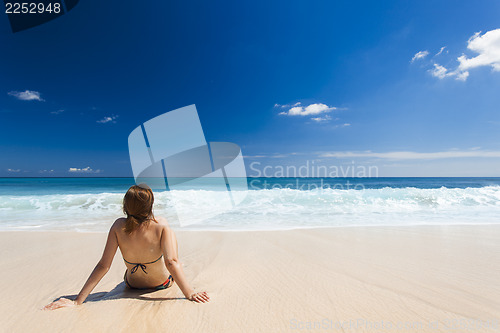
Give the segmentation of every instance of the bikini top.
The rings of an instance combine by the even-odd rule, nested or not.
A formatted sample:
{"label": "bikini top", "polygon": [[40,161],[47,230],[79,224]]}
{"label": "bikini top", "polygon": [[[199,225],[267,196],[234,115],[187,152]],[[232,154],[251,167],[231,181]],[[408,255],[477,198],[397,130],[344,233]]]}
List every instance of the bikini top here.
{"label": "bikini top", "polygon": [[131,274],[135,273],[139,267],[140,267],[145,274],[149,274],[146,271],[146,266],[144,265],[152,264],[160,260],[163,256],[163,253],[159,258],[154,261],[146,263],[132,263],[124,259],[125,262],[131,265],[135,265],[134,266],[131,270]]}

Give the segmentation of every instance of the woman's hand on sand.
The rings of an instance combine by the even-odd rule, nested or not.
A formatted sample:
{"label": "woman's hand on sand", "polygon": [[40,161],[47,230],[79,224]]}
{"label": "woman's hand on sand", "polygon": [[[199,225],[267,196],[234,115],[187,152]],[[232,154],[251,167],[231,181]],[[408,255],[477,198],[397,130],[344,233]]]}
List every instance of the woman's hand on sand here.
{"label": "woman's hand on sand", "polygon": [[189,300],[200,303],[204,303],[209,302],[210,299],[207,293],[205,292],[196,292],[198,293],[193,293],[189,298]]}
{"label": "woman's hand on sand", "polygon": [[44,307],[43,310],[54,310],[59,308],[68,307],[72,307],[77,305],[75,301],[65,298],[60,298],[60,299],[49,304]]}

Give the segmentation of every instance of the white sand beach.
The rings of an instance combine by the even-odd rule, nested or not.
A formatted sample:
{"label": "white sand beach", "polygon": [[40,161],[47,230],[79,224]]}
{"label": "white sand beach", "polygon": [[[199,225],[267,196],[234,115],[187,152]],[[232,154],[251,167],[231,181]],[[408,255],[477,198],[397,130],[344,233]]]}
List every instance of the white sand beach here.
{"label": "white sand beach", "polygon": [[103,233],[48,232],[0,232],[1,299],[0,308],[1,332],[105,332],[287,332],[300,331],[345,332],[500,332],[500,225],[477,226],[359,227],[278,231],[238,232],[177,231],[181,259],[184,263],[186,274],[196,290],[207,290],[212,300],[207,304],[198,304],[185,300],[177,287],[153,292],[126,291],[122,278],[125,267],[118,251],[110,271],[82,306],[42,312],[42,307],[59,296],[76,296],[101,255],[107,235]]}

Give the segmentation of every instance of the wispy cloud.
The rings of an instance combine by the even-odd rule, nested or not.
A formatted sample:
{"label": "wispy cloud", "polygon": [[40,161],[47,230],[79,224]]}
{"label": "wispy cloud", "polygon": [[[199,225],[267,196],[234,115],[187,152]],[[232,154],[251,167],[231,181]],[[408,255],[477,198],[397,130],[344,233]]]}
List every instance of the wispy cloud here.
{"label": "wispy cloud", "polygon": [[331,120],[332,119],[329,115],[325,115],[321,117],[315,117],[311,118],[311,120],[319,123],[323,122],[327,122]]}
{"label": "wispy cloud", "polygon": [[61,109],[60,110],[52,111],[49,113],[57,115],[58,114],[65,112],[65,110]]}
{"label": "wispy cloud", "polygon": [[421,160],[436,159],[459,158],[470,158],[474,157],[481,158],[496,158],[500,157],[500,151],[492,151],[478,150],[476,146],[476,149],[467,150],[465,151],[455,150],[436,152],[419,152],[405,151],[383,152],[374,152],[370,151],[356,152],[349,151],[339,152],[327,152],[319,153],[320,157],[352,158],[375,158],[395,160]]}
{"label": "wispy cloud", "polygon": [[81,168],[69,168],[68,172],[73,173],[99,173],[102,171],[98,169],[96,170],[94,170],[88,166],[89,167]]}
{"label": "wispy cloud", "polygon": [[102,123],[100,124],[109,123],[116,123],[116,119],[119,117],[117,115],[113,115],[111,116],[106,116],[102,119],[101,120],[97,120],[97,123]]}
{"label": "wispy cloud", "polygon": [[[443,79],[447,77],[453,77],[457,80],[466,81],[469,76],[469,71],[472,69],[482,67],[491,67],[493,71],[500,71],[500,29],[497,29],[488,31],[482,35],[480,31],[476,33],[467,40],[467,49],[476,53],[477,56],[469,58],[467,55],[463,54],[457,58],[458,66],[454,69],[447,68],[437,63],[433,64],[434,68],[429,71],[431,75],[439,79]],[[442,48],[436,55],[442,54],[444,48]]]}
{"label": "wispy cloud", "polygon": [[45,170],[39,170],[39,173],[43,173],[44,174],[49,173],[53,173],[54,171],[53,169],[47,170],[43,169]]}
{"label": "wispy cloud", "polygon": [[27,101],[35,100],[38,101],[43,101],[45,100],[41,98],[41,93],[36,91],[24,90],[26,91],[12,91],[8,92],[8,95],[12,96],[20,100]]}
{"label": "wispy cloud", "polygon": [[279,104],[277,103],[273,106],[276,108],[288,108],[301,105],[301,102],[295,102],[297,103],[289,104]]}
{"label": "wispy cloud", "polygon": [[411,60],[412,63],[417,60],[419,60],[425,58],[428,54],[429,56],[429,51],[425,50],[424,51],[420,51],[415,54]]}
{"label": "wispy cloud", "polygon": [[301,153],[293,152],[291,153],[281,153],[267,154],[249,155],[245,155],[244,158],[252,159],[261,158],[285,158],[298,155],[302,155]]}
{"label": "wispy cloud", "polygon": [[7,172],[14,173],[18,173],[22,170],[18,169],[13,169],[9,168],[8,170],[7,168]]}
{"label": "wispy cloud", "polygon": [[[446,46],[444,46],[434,55],[437,56],[443,53],[443,52],[446,48]],[[448,53],[448,50],[445,52]]]}

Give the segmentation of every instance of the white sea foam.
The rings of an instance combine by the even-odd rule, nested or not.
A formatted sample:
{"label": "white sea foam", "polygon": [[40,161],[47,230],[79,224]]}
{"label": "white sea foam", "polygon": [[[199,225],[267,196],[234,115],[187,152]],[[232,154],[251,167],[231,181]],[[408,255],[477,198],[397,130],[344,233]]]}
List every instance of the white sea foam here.
{"label": "white sea foam", "polygon": [[[405,188],[390,188],[355,190],[322,189],[305,191],[292,189],[276,189],[249,191],[246,199],[234,209],[190,227],[198,229],[239,230],[257,229],[255,230],[313,227],[372,225],[456,224],[469,224],[500,223],[500,186],[486,186],[478,188],[455,188],[423,189],[409,187]],[[123,193],[99,193],[95,194],[58,194],[46,195],[0,196],[0,230],[60,230],[83,231],[106,231],[114,220],[121,215]],[[202,215],[208,212],[196,208],[203,206],[217,210],[223,191],[186,190],[179,193],[175,208],[168,192],[156,193],[155,202],[155,214],[166,216],[176,227],[175,210],[195,211]]]}

